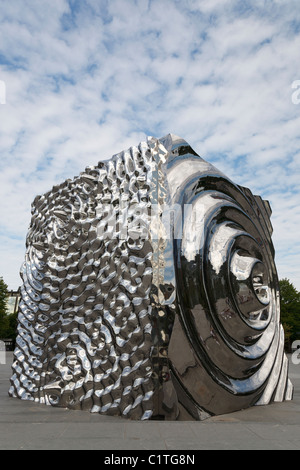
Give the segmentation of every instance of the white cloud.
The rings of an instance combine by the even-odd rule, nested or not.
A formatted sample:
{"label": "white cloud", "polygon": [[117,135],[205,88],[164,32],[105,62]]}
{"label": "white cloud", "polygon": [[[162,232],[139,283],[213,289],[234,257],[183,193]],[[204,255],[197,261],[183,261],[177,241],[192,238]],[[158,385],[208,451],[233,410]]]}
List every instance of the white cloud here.
{"label": "white cloud", "polygon": [[21,0],[6,1],[0,16],[0,79],[6,83],[6,105],[0,105],[0,138],[1,256],[0,273],[12,289],[20,283],[18,273],[24,254],[25,237],[30,218],[30,205],[36,194],[46,192],[55,184],[79,173],[85,167],[139,142],[148,134],[158,136],[171,132],[183,136],[201,156],[214,164],[237,183],[249,187],[255,192],[270,200],[273,208],[274,241],[280,276],[289,277],[300,290],[300,252],[298,231],[300,220],[298,208],[300,163],[299,148],[300,105],[292,104],[292,83],[300,78],[300,13],[296,0],[246,2],[211,0],[148,0],[55,1],[35,0],[25,7]]}

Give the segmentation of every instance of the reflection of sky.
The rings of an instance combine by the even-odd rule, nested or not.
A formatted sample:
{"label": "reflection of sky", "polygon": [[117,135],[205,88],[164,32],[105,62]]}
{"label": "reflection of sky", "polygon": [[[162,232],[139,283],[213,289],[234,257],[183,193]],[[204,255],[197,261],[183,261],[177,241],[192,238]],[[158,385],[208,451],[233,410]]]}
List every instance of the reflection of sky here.
{"label": "reflection of sky", "polygon": [[0,273],[11,290],[20,286],[19,269],[24,258],[25,238],[30,219],[30,207],[35,195],[47,192],[52,186],[76,175],[86,167],[140,142],[150,135],[161,137],[170,132],[182,136],[194,150],[238,184],[249,187],[255,193],[270,201],[273,211],[274,238],[279,276],[290,278],[300,290],[300,249],[298,232],[300,220],[299,193],[300,160],[299,147],[299,105],[292,103],[292,83],[300,79],[300,12],[298,0],[256,2],[232,0],[225,2],[210,0],[182,2],[178,0],[153,0],[137,2],[130,0],[64,0],[51,2],[14,0],[6,3],[0,14],[0,80],[6,83],[6,104],[0,104],[0,167],[1,228],[0,247]]}

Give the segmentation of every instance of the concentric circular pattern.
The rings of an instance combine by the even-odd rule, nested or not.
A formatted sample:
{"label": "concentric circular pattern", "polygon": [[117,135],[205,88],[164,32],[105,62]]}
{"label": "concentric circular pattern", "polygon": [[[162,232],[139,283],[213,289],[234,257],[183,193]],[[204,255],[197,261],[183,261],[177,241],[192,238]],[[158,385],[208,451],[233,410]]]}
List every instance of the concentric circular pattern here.
{"label": "concentric circular pattern", "polygon": [[[198,181],[192,180],[181,189],[185,196],[185,204],[191,207],[185,218],[182,240],[178,240],[175,258],[179,261],[177,272],[181,328],[174,328],[172,341],[183,341],[182,331],[193,348],[193,359],[188,355],[186,366],[171,353],[170,359],[173,365],[173,374],[195,404],[209,413],[216,414],[224,413],[259,403],[265,404],[273,400],[281,401],[291,392],[287,375],[287,360],[283,353],[283,332],[280,321],[278,282],[271,239],[270,210],[268,203],[252,195],[249,190],[236,186],[223,176],[203,173]],[[197,378],[197,383],[191,379],[191,374]]]}
{"label": "concentric circular pattern", "polygon": [[[86,169],[85,173],[54,188],[48,193],[35,199],[32,210],[32,218],[27,240],[26,258],[21,273],[23,279],[22,298],[20,304],[18,334],[11,382],[10,395],[47,404],[148,420],[152,413],[153,384],[151,379],[152,367],[150,360],[151,338],[151,309],[149,296],[152,277],[151,257],[153,248],[145,237],[130,237],[130,230],[141,233],[148,230],[147,221],[137,217],[134,207],[138,205],[146,210],[150,207],[149,196],[151,181],[152,156],[146,144],[141,144],[139,148],[133,148],[116,156],[111,160]],[[124,227],[130,206],[132,212],[128,227]]]}

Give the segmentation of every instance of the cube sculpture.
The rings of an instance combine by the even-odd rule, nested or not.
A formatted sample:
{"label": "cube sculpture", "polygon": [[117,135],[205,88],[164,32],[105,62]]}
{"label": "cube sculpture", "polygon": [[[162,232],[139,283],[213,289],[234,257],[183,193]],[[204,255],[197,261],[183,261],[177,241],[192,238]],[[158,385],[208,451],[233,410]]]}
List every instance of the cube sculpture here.
{"label": "cube sculpture", "polygon": [[27,239],[25,261],[21,269],[23,283],[18,318],[18,334],[12,369],[10,396],[45,404],[137,419],[197,420],[246,408],[291,399],[293,388],[288,378],[288,361],[284,353],[284,333],[280,321],[279,290],[272,243],[269,204],[247,189],[235,184],[209,163],[199,157],[183,139],[170,134],[162,139],[152,138],[87,169],[77,177],[67,180],[44,195],[35,198],[32,208],[32,217]]}

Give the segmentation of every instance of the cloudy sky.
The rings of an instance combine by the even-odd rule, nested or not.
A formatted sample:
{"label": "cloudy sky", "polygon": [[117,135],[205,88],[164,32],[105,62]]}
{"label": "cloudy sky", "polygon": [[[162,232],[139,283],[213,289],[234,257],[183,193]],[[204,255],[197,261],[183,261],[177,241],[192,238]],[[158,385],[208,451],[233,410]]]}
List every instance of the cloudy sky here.
{"label": "cloudy sky", "polygon": [[76,175],[84,168],[142,141],[149,135],[161,137],[170,132],[182,136],[204,158],[212,163],[238,184],[250,187],[252,191],[270,201],[273,211],[274,241],[279,278],[288,277],[300,291],[300,186],[300,0],[29,0],[0,0],[0,178],[1,221],[0,230],[0,274],[12,290],[20,286],[19,269],[24,257],[26,233],[30,222],[30,206],[35,196],[50,190],[52,186]]}

